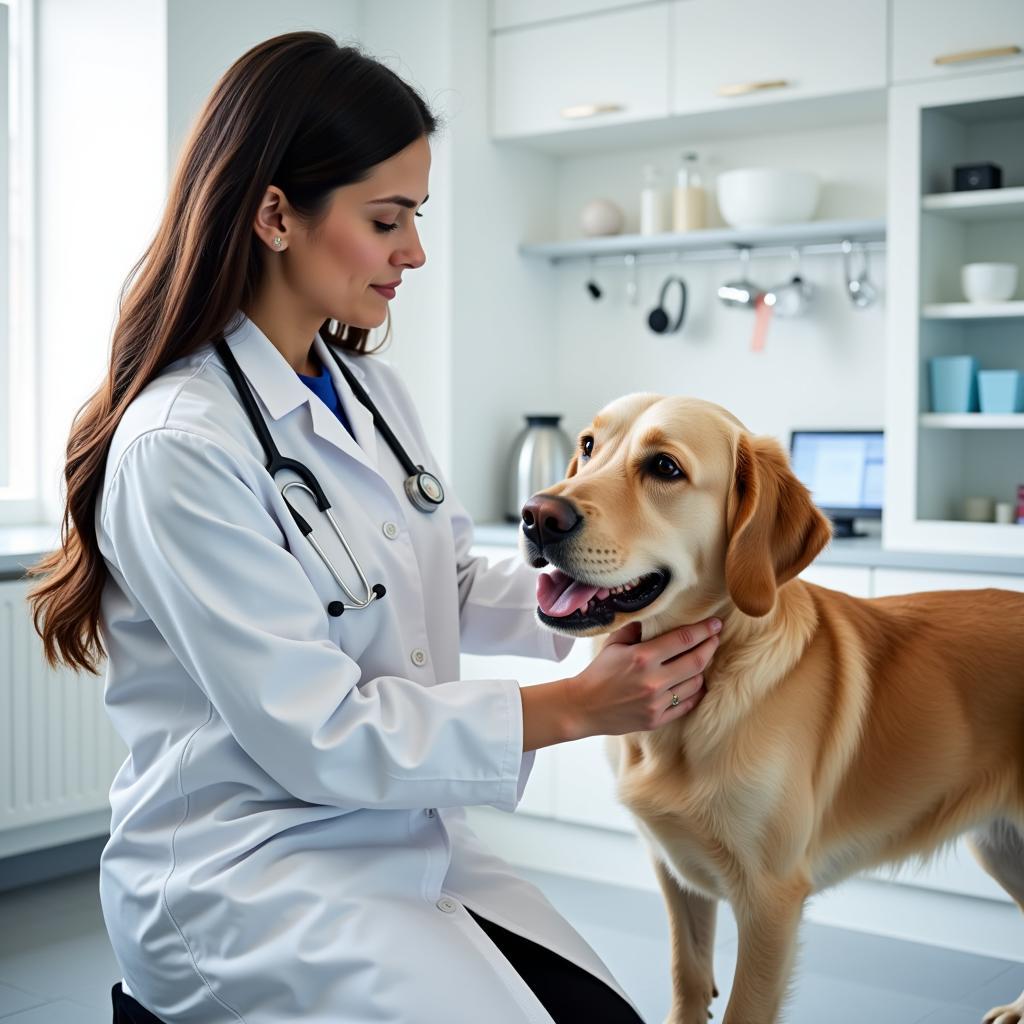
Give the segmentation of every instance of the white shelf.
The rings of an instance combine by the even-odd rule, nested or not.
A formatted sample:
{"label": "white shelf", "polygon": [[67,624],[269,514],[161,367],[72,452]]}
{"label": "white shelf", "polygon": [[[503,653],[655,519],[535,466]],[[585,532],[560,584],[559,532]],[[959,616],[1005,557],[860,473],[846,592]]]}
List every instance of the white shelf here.
{"label": "white shelf", "polygon": [[920,416],[921,427],[932,428],[965,429],[1024,429],[1024,413],[1008,414],[996,414],[976,413],[954,414],[925,413]]}
{"label": "white shelf", "polygon": [[669,252],[691,252],[696,254],[717,250],[747,247],[752,249],[823,244],[838,247],[843,239],[862,242],[880,242],[885,240],[886,229],[884,220],[843,220],[839,221],[811,221],[803,223],[743,229],[719,228],[677,233],[667,232],[649,236],[636,234],[593,237],[560,242],[522,243],[518,250],[525,257],[546,259],[553,263],[565,260],[601,256]]}
{"label": "white shelf", "polygon": [[997,303],[961,302],[928,304],[923,307],[922,314],[926,319],[985,319],[1024,318],[1024,300],[1014,300]]}
{"label": "white shelf", "polygon": [[958,220],[985,220],[1012,217],[1024,217],[1024,187],[1005,188],[929,194],[922,197],[922,210]]}

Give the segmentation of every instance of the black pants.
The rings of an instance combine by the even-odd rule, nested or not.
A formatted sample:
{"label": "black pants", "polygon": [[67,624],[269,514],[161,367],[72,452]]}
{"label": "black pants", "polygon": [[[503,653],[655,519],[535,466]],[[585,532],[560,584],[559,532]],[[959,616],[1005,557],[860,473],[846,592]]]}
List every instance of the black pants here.
{"label": "black pants", "polygon": [[123,992],[122,984],[119,980],[112,988],[113,1024],[164,1024],[161,1020],[147,1010],[132,997]]}
{"label": "black pants", "polygon": [[642,1020],[627,1002],[598,978],[552,951],[478,916],[466,907],[468,912],[498,947],[558,1024],[643,1024]]}
{"label": "black pants", "polygon": [[[642,1020],[618,994],[593,975],[550,950],[467,911],[497,946],[534,993],[557,1024],[643,1024]],[[112,988],[113,1024],[164,1024],[159,1019],[122,991],[121,981]]]}

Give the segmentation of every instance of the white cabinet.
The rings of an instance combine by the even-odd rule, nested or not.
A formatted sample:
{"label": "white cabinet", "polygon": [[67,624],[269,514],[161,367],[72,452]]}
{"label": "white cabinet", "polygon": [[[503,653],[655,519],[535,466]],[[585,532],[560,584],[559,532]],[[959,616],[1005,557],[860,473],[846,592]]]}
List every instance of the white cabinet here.
{"label": "white cabinet", "polygon": [[844,566],[812,563],[800,574],[800,578],[810,583],[830,589],[844,592],[856,597],[866,598],[871,596],[871,568],[861,566]]}
{"label": "white cabinet", "polygon": [[[1017,485],[1024,480],[1023,416],[999,416],[978,412],[939,417],[928,381],[932,358],[956,355],[974,356],[981,370],[1024,369],[1024,351],[1019,343],[1022,319],[1010,302],[985,317],[944,317],[940,312],[961,299],[960,267],[970,262],[1014,262],[1023,270],[1020,241],[1024,227],[1024,205],[1013,200],[1024,180],[1024,72],[1024,68],[892,86],[889,91],[887,259],[886,358],[886,511],[883,523],[884,546],[889,549],[1024,556],[1024,529],[1016,525],[966,522],[965,498],[977,495],[1014,503]],[[990,191],[982,203],[960,203],[952,191],[955,166],[989,161],[1004,169],[1004,188]]]}
{"label": "white cabinet", "polygon": [[671,105],[673,113],[686,113],[799,98],[886,88],[886,0],[862,0],[855,4],[802,0],[757,4],[744,0],[674,0],[672,12],[672,80]]}
{"label": "white cabinet", "polygon": [[901,82],[989,71],[1024,65],[1024,4],[1019,0],[975,0],[971,3],[946,3],[937,11],[935,0],[892,0],[892,82]]}
{"label": "white cabinet", "polygon": [[616,8],[622,8],[648,2],[648,0],[492,0],[492,14],[491,25],[492,29],[499,30],[529,24],[595,13]]}
{"label": "white cabinet", "polygon": [[669,3],[663,2],[492,34],[492,134],[499,139],[563,131],[595,124],[612,124],[664,117],[668,112],[668,47]]}
{"label": "white cabinet", "polygon": [[[615,797],[615,781],[605,753],[605,736],[591,736],[583,739],[542,748],[537,751],[533,771],[516,812],[555,818],[566,821],[617,829],[632,830],[631,817]],[[461,655],[462,678],[513,678],[525,686],[571,677],[581,672],[594,658],[594,642],[588,638],[579,638],[566,660],[559,662],[527,657]],[[492,563],[517,554],[513,547],[476,545],[472,550],[472,555],[484,555]]]}
{"label": "white cabinet", "polygon": [[570,743],[560,744],[553,748],[555,765],[555,792],[554,817],[564,821],[630,832],[636,831],[632,816],[620,802],[616,794],[617,785],[606,751],[609,738],[604,736],[592,736]]}
{"label": "white cabinet", "polygon": [[917,592],[957,589],[976,589],[993,588],[1020,591],[1024,591],[1024,577],[998,574],[876,568],[874,572],[874,596],[879,597]]}

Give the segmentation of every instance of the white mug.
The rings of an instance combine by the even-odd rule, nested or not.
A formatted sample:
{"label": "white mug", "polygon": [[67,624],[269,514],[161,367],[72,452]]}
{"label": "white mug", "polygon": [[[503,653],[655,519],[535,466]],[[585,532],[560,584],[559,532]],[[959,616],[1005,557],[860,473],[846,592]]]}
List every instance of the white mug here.
{"label": "white mug", "polygon": [[1003,524],[1010,524],[1014,523],[1014,514],[1015,510],[1012,502],[997,502],[995,505],[995,522]]}
{"label": "white mug", "polygon": [[1000,302],[1010,300],[1016,291],[1018,276],[1018,267],[1011,263],[972,263],[961,266],[961,282],[964,294],[970,302]]}

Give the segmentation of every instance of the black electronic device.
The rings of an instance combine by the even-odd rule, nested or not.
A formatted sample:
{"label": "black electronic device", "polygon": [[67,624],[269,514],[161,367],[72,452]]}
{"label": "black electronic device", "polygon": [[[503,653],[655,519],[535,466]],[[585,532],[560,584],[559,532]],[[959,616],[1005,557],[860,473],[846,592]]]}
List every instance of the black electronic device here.
{"label": "black electronic device", "polygon": [[976,164],[959,166],[954,168],[954,177],[953,190],[957,191],[1002,188],[1002,171],[1000,167],[991,163]]}

